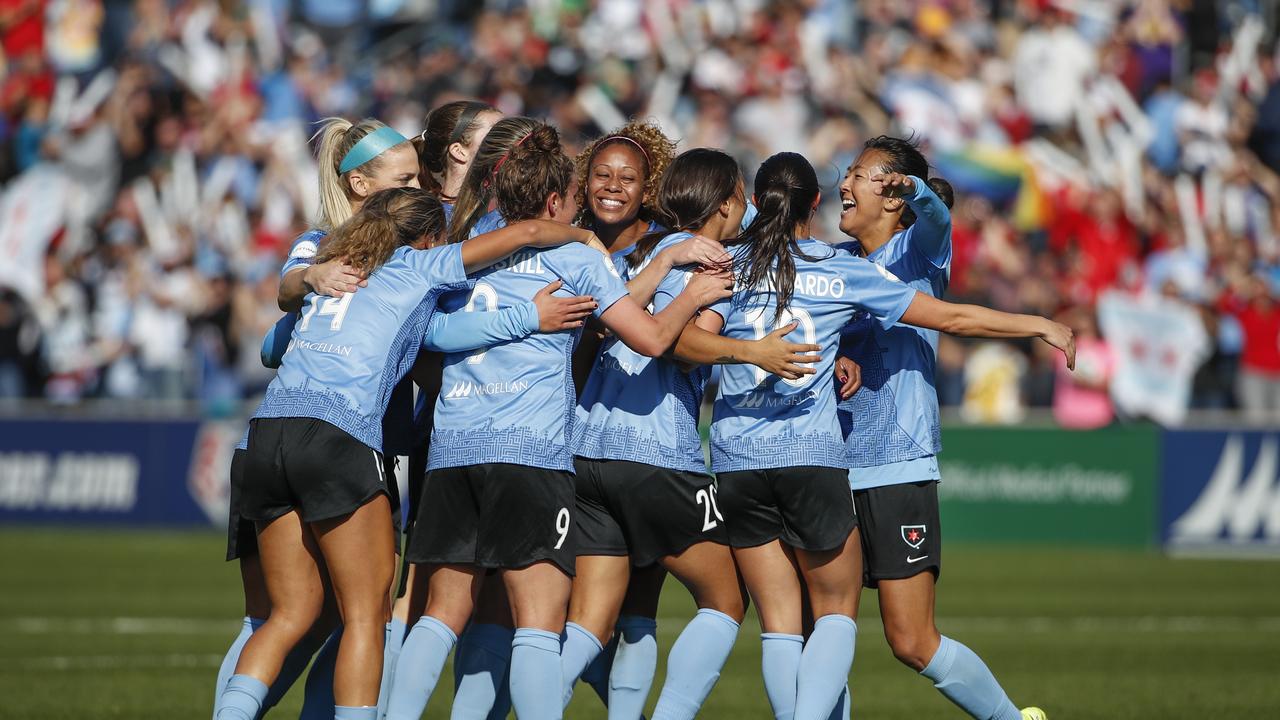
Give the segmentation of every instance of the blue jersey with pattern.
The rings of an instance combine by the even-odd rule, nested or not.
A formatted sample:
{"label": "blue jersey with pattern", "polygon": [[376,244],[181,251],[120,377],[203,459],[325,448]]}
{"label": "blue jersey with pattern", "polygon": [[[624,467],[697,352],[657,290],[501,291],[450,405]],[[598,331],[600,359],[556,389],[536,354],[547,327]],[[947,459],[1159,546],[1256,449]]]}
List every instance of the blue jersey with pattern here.
{"label": "blue jersey with pattern", "polygon": [[[882,270],[866,260],[811,238],[797,242],[800,252],[816,260],[795,256],[796,272],[792,302],[775,324],[776,293],[769,286],[752,291],[737,287],[733,296],[710,307],[725,319],[723,335],[752,341],[795,319],[799,326],[786,337],[793,342],[820,344],[822,361],[815,366],[816,374],[789,381],[749,365],[723,365],[714,408],[711,432],[712,470],[719,472],[801,466],[848,467],[844,441],[836,415],[836,397],[831,378],[840,331],[858,311],[869,312],[887,327],[895,324],[913,300],[915,290],[885,277]],[[733,246],[734,255],[741,255],[746,246]]]}
{"label": "blue jersey with pattern", "polygon": [[[863,386],[852,398],[841,402],[838,409],[852,471],[851,480],[856,489],[937,478],[937,463],[899,464],[936,455],[942,449],[937,391],[935,386],[937,331],[898,324],[886,328],[862,313],[844,330],[839,352],[861,365]],[[918,219],[912,226],[894,236],[884,245],[866,258],[915,290],[940,298],[947,289],[952,252],[950,213],[946,206],[920,178],[914,178],[915,192],[906,199]],[[856,241],[839,246],[861,254]]]}
{"label": "blue jersey with pattern", "polygon": [[[412,380],[406,378],[395,387],[389,401],[383,423],[383,452],[390,456],[403,455],[408,453],[412,442],[413,398]],[[287,258],[280,271],[281,278],[294,270],[311,265],[319,250],[319,245],[327,235],[327,230],[311,229],[301,234],[294,240]],[[291,338],[300,313],[287,313],[269,333]],[[279,360],[275,359],[275,367],[279,367]]]}
{"label": "blue jersey with pattern", "polygon": [[[576,401],[570,359],[579,331],[536,335],[495,345],[474,353],[450,353],[445,356],[441,390],[436,406],[427,468],[431,469],[491,463],[505,463],[572,471],[571,439]],[[598,302],[597,316],[629,293],[609,258],[581,244],[571,243],[554,248],[526,249],[473,275],[476,285],[467,293],[451,293],[440,300],[442,312],[499,311],[529,300],[548,283],[560,278],[564,283],[557,295],[592,295]]]}
{"label": "blue jersey with pattern", "polygon": [[382,420],[394,388],[411,368],[440,295],[447,291],[469,287],[459,245],[431,250],[397,249],[384,265],[371,274],[367,287],[339,298],[309,294],[282,363],[254,417],[307,417],[329,422],[379,452],[384,448]]}
{"label": "blue jersey with pattern", "polygon": [[[701,366],[687,373],[665,358],[650,358],[633,351],[614,336],[606,340],[597,356],[578,403],[574,442],[576,455],[588,458],[632,461],[680,471],[703,473],[707,471],[697,425],[699,409],[710,369]],[[661,282],[654,296],[651,312],[660,312],[683,290],[696,265],[672,269]],[[630,277],[642,270],[657,253],[690,237],[688,232],[669,234],[657,244],[643,263],[625,276]]]}

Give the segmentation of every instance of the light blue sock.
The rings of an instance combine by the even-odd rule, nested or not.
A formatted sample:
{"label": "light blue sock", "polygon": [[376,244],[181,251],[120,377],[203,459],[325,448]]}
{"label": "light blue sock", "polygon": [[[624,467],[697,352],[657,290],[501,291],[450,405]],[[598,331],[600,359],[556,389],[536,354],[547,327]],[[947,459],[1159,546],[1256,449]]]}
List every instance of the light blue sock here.
{"label": "light blue sock", "polygon": [[255,720],[261,709],[262,702],[268,691],[268,687],[258,679],[245,675],[236,674],[229,678],[219,697],[214,717],[218,720]]}
{"label": "light blue sock", "polygon": [[391,686],[405,633],[405,625],[403,621],[393,617],[386,625],[386,634],[384,638],[384,653],[382,675],[380,684],[377,711],[377,716],[380,720],[385,717]]}
{"label": "light blue sock", "polygon": [[454,672],[455,694],[451,711],[451,720],[498,720],[505,717],[509,708],[509,694],[505,688],[508,667],[510,663],[514,630],[501,625],[472,622],[464,631],[459,639],[454,658]]}
{"label": "light blue sock", "polygon": [[610,720],[634,720],[641,717],[655,674],[657,662],[656,619],[640,616],[621,616],[616,627],[619,641],[610,676],[608,708]]}
{"label": "light blue sock", "polygon": [[[262,714],[275,707],[307,669],[312,662],[312,658],[329,638],[317,639],[309,635],[303,638],[285,657],[281,670],[272,684],[262,706]],[[325,705],[323,698],[320,698],[318,708],[331,714],[315,713],[310,718],[332,717],[331,712]],[[313,700],[311,706],[316,707],[317,700]],[[332,673],[332,663],[329,666],[330,678]],[[327,684],[330,688],[332,684],[331,678]],[[330,690],[328,697],[333,697]]]}
{"label": "light blue sock", "polygon": [[566,623],[561,652],[562,662],[563,706],[567,707],[572,697],[577,681],[583,673],[602,652],[603,647],[599,639],[580,625],[572,622]]}
{"label": "light blue sock", "polygon": [[765,690],[776,720],[792,720],[795,709],[797,689],[797,678],[804,645],[804,636],[782,633],[762,633],[762,673]]}
{"label": "light blue sock", "polygon": [[856,640],[856,624],[850,617],[831,613],[815,620],[813,631],[804,646],[798,673],[795,720],[826,720],[836,705],[847,683],[853,660]]}
{"label": "light blue sock", "polygon": [[828,717],[828,720],[850,720],[851,715],[850,704],[850,697],[847,683],[835,707]]}
{"label": "light blue sock", "polygon": [[362,706],[358,707],[342,706],[335,706],[334,711],[334,720],[377,720],[379,713],[379,708],[376,706]]}
{"label": "light blue sock", "polygon": [[670,651],[664,684],[654,711],[653,720],[693,720],[715,684],[736,640],[739,624],[724,613],[711,609],[700,609],[679,636]]}
{"label": "light blue sock", "polygon": [[243,647],[251,636],[265,621],[247,616],[243,618],[241,630],[230,646],[222,662],[216,679],[214,700],[215,714],[216,719],[216,708],[222,692],[230,678],[233,674]]}
{"label": "light blue sock", "polygon": [[939,648],[921,674],[930,679],[942,694],[973,717],[983,720],[1020,720],[1021,714],[1018,708],[1013,704],[982,660],[971,650],[962,644],[943,636]]}
{"label": "light blue sock", "polygon": [[425,615],[417,621],[408,634],[402,647],[390,693],[386,716],[387,720],[419,720],[434,689],[449,655],[458,639],[449,627],[435,618]]}
{"label": "light blue sock", "polygon": [[328,637],[315,655],[304,686],[304,698],[299,720],[334,720],[335,705],[333,685],[336,662],[342,635],[342,627],[338,626]]}
{"label": "light blue sock", "polygon": [[560,645],[560,637],[558,633],[532,628],[516,628],[512,643],[510,678],[511,699],[517,716],[521,720],[558,720],[563,717]]}
{"label": "light blue sock", "polygon": [[603,649],[587,667],[581,675],[579,679],[590,686],[607,709],[608,704],[609,690],[609,679],[618,645],[620,633],[615,630],[612,637]]}

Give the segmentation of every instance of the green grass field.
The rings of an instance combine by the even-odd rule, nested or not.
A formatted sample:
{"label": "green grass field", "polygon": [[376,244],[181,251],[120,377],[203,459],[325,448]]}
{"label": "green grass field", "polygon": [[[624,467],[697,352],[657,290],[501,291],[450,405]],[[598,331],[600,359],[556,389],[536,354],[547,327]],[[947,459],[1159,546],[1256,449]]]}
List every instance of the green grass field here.
{"label": "green grass field", "polygon": [[[1174,560],[1146,553],[949,545],[938,610],[940,629],[974,648],[992,667],[1016,703],[1042,705],[1054,720],[1137,718],[1277,717],[1280,707],[1280,566],[1267,562]],[[241,607],[236,567],[222,562],[223,540],[218,534],[1,529],[0,690],[7,720],[82,718],[208,718],[216,667],[238,627]],[[864,599],[852,684],[855,718],[933,718],[964,717],[921,678],[892,659],[882,636],[873,592]],[[770,714],[759,677],[758,625],[749,617],[728,665],[701,716],[708,718],[769,718]],[[659,627],[663,655],[693,611],[686,592],[673,582],[664,597]],[[570,709],[569,718],[604,717],[594,694],[583,686]],[[301,682],[271,717],[296,717],[301,697]],[[440,692],[427,711],[427,718],[447,718],[449,692]],[[661,663],[649,708],[656,699],[663,672]]]}

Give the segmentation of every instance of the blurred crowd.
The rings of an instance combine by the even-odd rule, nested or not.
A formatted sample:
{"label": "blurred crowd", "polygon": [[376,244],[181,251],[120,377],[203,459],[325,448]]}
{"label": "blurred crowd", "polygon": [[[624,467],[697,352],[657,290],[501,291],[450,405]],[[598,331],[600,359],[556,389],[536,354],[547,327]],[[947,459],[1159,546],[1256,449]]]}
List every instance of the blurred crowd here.
{"label": "blurred crowd", "polygon": [[[911,134],[957,191],[950,299],[1067,318],[1080,335],[1082,371],[1068,376],[1042,344],[942,342],[938,356],[939,397],[977,420],[1016,421],[1026,407],[1052,407],[1064,426],[1099,426],[1136,413],[1111,402],[1115,367],[1147,358],[1152,371],[1188,374],[1187,406],[1246,409],[1259,418],[1280,411],[1280,137],[1279,0],[529,0],[0,0],[0,397],[198,399],[216,410],[261,391],[270,376],[258,362],[258,340],[275,318],[276,275],[288,243],[317,215],[316,174],[308,139],[320,118],[376,116],[411,136],[433,106],[464,96],[487,100],[506,113],[546,117],[560,128],[571,149],[632,116],[654,117],[683,148],[714,145],[735,154],[749,172],[767,155],[788,149],[806,153],[829,189],[818,217],[824,239],[837,240],[838,180],[867,137]],[[1107,318],[1108,297],[1195,317],[1190,335],[1160,349]]]}

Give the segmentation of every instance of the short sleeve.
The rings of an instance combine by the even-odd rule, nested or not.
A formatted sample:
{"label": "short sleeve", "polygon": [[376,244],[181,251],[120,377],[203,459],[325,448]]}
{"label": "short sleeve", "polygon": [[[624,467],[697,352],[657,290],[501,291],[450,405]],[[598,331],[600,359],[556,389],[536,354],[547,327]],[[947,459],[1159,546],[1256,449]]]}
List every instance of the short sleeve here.
{"label": "short sleeve", "polygon": [[574,267],[569,278],[563,278],[572,285],[572,291],[579,295],[590,295],[599,303],[594,315],[599,316],[615,303],[630,293],[621,277],[611,258],[580,244],[565,245],[573,254]]}
{"label": "short sleeve", "polygon": [[655,292],[652,303],[654,313],[660,312],[668,306],[687,286],[691,275],[690,271],[676,268],[668,272],[660,282]]}
{"label": "short sleeve", "polygon": [[287,258],[280,271],[281,278],[294,270],[313,264],[314,258],[318,252],[318,244],[325,237],[325,233],[312,230],[304,233],[294,240]]}
{"label": "short sleeve", "polygon": [[453,285],[467,282],[466,272],[462,259],[462,244],[458,243],[427,250],[408,250],[404,259],[410,268],[421,275],[433,287],[440,285]]}
{"label": "short sleeve", "polygon": [[854,305],[877,318],[886,330],[897,323],[915,298],[916,291],[901,281],[888,270],[865,259],[842,253],[834,260],[839,262],[846,286],[846,292]]}

